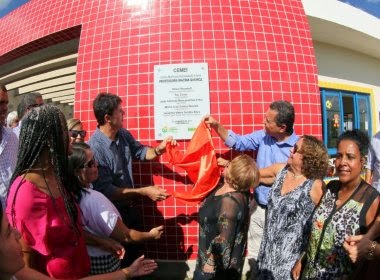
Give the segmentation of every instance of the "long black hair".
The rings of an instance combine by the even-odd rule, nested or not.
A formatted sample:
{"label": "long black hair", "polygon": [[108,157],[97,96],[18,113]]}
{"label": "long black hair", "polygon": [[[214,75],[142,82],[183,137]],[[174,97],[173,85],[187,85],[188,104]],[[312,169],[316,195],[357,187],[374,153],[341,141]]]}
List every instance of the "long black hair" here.
{"label": "long black hair", "polygon": [[[59,190],[64,202],[66,210],[70,218],[70,222],[74,229],[78,230],[77,226],[78,216],[78,210],[74,201],[70,188],[72,179],[69,175],[68,170],[68,156],[69,142],[68,131],[65,118],[59,108],[51,105],[42,105],[44,106],[34,108],[24,117],[20,131],[18,155],[17,164],[9,185],[11,185],[18,176],[25,176],[31,168],[35,168],[41,164],[40,159],[42,153],[46,150],[56,178]],[[12,202],[12,214],[13,224],[15,219],[14,206],[16,197],[22,181],[17,187],[14,198]],[[54,205],[55,199],[52,197]],[[42,168],[44,177],[44,172]]]}
{"label": "long black hair", "polygon": [[73,187],[72,191],[78,203],[79,203],[84,195],[89,192],[85,189],[84,183],[83,185],[81,178],[76,174],[82,169],[83,169],[87,159],[86,156],[86,150],[90,150],[91,149],[89,145],[83,142],[79,142],[77,143],[73,143],[72,148],[72,153],[69,157],[69,172],[73,177],[72,187]]}

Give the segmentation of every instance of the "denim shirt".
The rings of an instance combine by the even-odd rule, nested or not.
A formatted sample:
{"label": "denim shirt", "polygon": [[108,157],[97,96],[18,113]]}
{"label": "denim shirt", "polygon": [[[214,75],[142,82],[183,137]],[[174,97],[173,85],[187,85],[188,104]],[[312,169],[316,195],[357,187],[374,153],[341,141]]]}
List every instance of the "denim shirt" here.
{"label": "denim shirt", "polygon": [[[279,142],[273,137],[266,134],[264,130],[257,131],[250,134],[242,135],[237,134],[230,130],[228,132],[228,137],[226,138],[225,145],[237,151],[257,151],[257,157],[256,162],[258,168],[264,168],[276,163],[286,163],[290,154],[290,150],[300,138],[293,132],[285,141]],[[262,206],[267,206],[270,187],[261,184],[255,189],[254,196],[258,204]]]}
{"label": "denim shirt", "polygon": [[132,159],[145,160],[146,153],[148,149],[148,146],[144,146],[133,137],[130,132],[123,128],[118,131],[115,142],[113,141],[105,135],[97,128],[95,132],[91,137],[89,143],[94,154],[94,158],[98,163],[99,177],[93,184],[95,190],[99,191],[109,198],[115,192],[116,188],[134,188],[132,172]]}

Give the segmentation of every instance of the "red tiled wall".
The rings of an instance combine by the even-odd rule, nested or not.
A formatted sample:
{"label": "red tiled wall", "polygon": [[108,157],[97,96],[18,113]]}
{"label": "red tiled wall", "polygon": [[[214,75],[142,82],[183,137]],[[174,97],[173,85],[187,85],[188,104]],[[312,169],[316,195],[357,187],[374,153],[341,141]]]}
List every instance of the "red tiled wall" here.
{"label": "red tiled wall", "polygon": [[[151,145],[157,145],[154,139],[153,76],[154,64],[207,62],[209,67],[211,114],[228,127],[239,133],[247,133],[261,128],[263,115],[271,101],[283,99],[293,102],[296,110],[296,133],[301,134],[311,134],[321,137],[322,133],[320,99],[317,83],[316,66],[310,32],[301,0],[258,0],[254,1],[186,0],[134,0],[89,0],[55,1],[33,0],[0,20],[0,30],[2,37],[0,44],[0,55],[48,35],[81,24],[81,29],[76,84],[75,115],[84,121],[91,135],[96,126],[92,110],[92,100],[101,90],[117,94],[122,98],[126,113],[126,126],[139,141]],[[166,233],[162,241],[148,245],[149,256],[164,259],[196,258],[198,226],[196,220],[197,209],[171,198],[156,205],[144,200],[144,213],[146,227],[165,223]],[[159,162],[134,164],[136,183],[164,186],[168,191],[190,189],[182,170],[167,165],[167,159],[164,155]],[[228,151],[216,136],[214,140],[217,151],[223,153]],[[181,142],[180,147],[185,148],[187,142]],[[131,1],[140,5],[130,6]]]}

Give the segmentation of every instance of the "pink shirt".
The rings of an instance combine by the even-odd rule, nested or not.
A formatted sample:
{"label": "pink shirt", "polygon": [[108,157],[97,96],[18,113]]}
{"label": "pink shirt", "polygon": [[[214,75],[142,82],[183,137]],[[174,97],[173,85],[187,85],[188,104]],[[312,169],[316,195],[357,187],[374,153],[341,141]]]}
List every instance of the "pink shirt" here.
{"label": "pink shirt", "polygon": [[[10,188],[6,212],[9,220],[21,233],[23,238],[29,246],[37,252],[36,256],[37,268],[41,272],[46,273],[51,277],[62,279],[77,279],[88,275],[90,266],[89,258],[87,253],[82,231],[78,235],[71,227],[70,220],[65,208],[62,197],[56,198],[54,203],[51,197],[41,191],[32,183],[18,176]],[[14,217],[12,220],[12,205],[14,205]],[[17,195],[15,201],[13,200],[17,191]],[[77,214],[80,215],[80,210]]]}

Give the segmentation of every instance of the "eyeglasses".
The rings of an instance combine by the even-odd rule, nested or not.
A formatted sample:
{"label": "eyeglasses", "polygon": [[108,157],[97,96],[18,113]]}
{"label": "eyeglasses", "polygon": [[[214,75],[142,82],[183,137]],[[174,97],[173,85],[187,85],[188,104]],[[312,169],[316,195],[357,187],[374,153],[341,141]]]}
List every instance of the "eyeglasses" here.
{"label": "eyeglasses", "polygon": [[98,165],[97,164],[97,163],[95,159],[93,157],[91,160],[84,164],[82,168],[91,168]]}
{"label": "eyeglasses", "polygon": [[81,138],[85,138],[86,135],[86,131],[84,130],[70,130],[69,133],[70,137],[75,138],[79,137],[78,136],[79,134]]}

